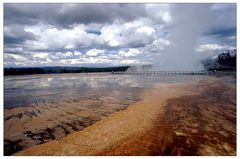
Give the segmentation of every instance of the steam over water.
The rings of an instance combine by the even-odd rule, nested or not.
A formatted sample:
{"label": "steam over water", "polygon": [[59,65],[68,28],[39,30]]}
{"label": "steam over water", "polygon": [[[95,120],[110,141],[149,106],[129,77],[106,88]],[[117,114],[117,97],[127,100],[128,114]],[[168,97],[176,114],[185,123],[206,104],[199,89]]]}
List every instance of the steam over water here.
{"label": "steam over water", "polygon": [[210,9],[211,5],[207,4],[199,4],[196,6],[192,4],[180,4],[177,6],[171,6],[172,19],[172,23],[174,27],[169,37],[170,45],[162,50],[157,54],[153,55],[153,59],[152,59],[154,70],[178,70],[185,71],[202,70],[203,68],[201,60],[207,57],[200,57],[203,56],[196,52],[195,48],[196,48],[198,40],[205,31],[211,26],[212,16],[210,13]]}

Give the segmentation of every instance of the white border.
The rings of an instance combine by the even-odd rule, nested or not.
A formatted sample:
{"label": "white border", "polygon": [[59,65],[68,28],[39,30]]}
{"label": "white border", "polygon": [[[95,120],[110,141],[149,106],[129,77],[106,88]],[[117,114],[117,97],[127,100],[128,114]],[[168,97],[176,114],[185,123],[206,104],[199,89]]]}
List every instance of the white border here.
{"label": "white border", "polygon": [[[216,0],[184,0],[185,1],[179,0],[148,0],[150,1],[144,0],[115,0],[117,1],[109,0],[50,0],[39,0],[35,1],[31,0],[2,0],[1,3],[0,11],[1,15],[0,22],[2,28],[0,33],[1,37],[0,49],[1,53],[0,64],[1,65],[0,74],[1,78],[0,79],[0,86],[1,90],[0,95],[0,106],[2,106],[2,108],[0,112],[2,126],[0,128],[0,132],[2,136],[1,135],[0,148],[1,156],[3,156],[3,120],[3,90],[4,92],[3,85],[3,3],[237,3],[237,43],[239,40],[238,32],[239,24],[239,2],[236,0]],[[238,141],[239,135],[238,126],[239,128],[239,108],[238,108],[237,109],[237,156],[228,156],[223,158],[235,158],[239,156],[240,148],[240,142]],[[179,158],[199,158],[196,156],[192,157],[190,156],[172,157],[174,156],[147,156],[147,158]],[[240,72],[239,67],[240,59],[237,54],[237,90],[239,90],[238,80],[239,81],[238,75]],[[106,156],[101,157],[97,156],[80,156],[78,157],[68,156],[68,158],[102,158],[100,159],[106,158]],[[239,93],[237,93],[237,108],[238,106],[240,97]],[[64,157],[65,158],[64,156],[60,157],[57,157],[47,156],[47,158],[60,158]],[[142,156],[135,157],[137,156],[133,156],[130,158],[146,158]],[[12,156],[4,156],[4,158],[12,158]],[[237,52],[240,45],[238,42],[237,44]],[[125,158],[130,156],[123,156],[121,157],[117,157],[120,158]],[[44,158],[42,157],[32,157],[31,155],[31,158]],[[111,156],[107,156],[108,159],[109,158],[116,158]],[[210,158],[220,158],[215,156],[214,156]],[[20,158],[28,158],[23,156],[21,157],[17,157]],[[203,157],[205,156],[200,156]],[[211,156],[206,156],[209,157]]]}

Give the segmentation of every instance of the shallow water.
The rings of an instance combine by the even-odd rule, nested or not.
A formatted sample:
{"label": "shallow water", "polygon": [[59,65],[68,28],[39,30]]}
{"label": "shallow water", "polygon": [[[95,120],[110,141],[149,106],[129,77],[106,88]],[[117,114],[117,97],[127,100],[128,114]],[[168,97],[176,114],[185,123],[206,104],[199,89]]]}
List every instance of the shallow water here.
{"label": "shallow water", "polygon": [[4,77],[4,108],[9,108],[21,106],[25,106],[38,105],[44,103],[58,102],[78,99],[83,98],[87,95],[88,97],[95,96],[95,92],[118,91],[120,96],[125,93],[125,91],[135,94],[137,89],[139,93],[143,89],[149,88],[158,83],[174,83],[188,80],[192,80],[207,77],[201,76],[144,76],[122,75],[114,75],[106,73],[93,73],[89,74],[63,74],[41,75],[14,76],[8,76]]}
{"label": "shallow water", "polygon": [[[80,131],[115,112],[126,109],[130,105],[144,98],[144,93],[149,89],[156,88],[161,90],[161,86],[166,84],[189,83],[195,81],[208,80],[212,78],[217,81],[215,77],[193,75],[195,76],[184,75],[180,76],[145,76],[123,75],[114,75],[107,73],[93,73],[91,74],[63,74],[41,75],[15,76],[10,76],[4,77],[4,155],[10,155],[21,150],[53,140],[58,140],[73,132]],[[218,78],[225,83],[235,88],[236,82],[235,78],[226,76]],[[218,104],[221,100],[216,101]],[[230,93],[235,95],[235,92]],[[210,95],[215,97],[215,94]],[[232,95],[225,95],[231,97]],[[235,98],[233,98],[233,103]]]}
{"label": "shallow water", "polygon": [[[236,84],[235,80],[225,76],[220,78],[209,78],[206,80],[201,80],[190,82],[177,84],[161,85],[152,89],[145,91],[143,99],[136,103],[129,106],[126,110],[113,114],[106,118],[81,131],[71,134],[59,141],[49,141],[48,143],[33,147],[15,154],[18,155],[94,155],[98,156],[105,155],[109,156],[121,155],[128,156],[132,155],[136,156],[151,155],[212,155],[236,155]],[[45,136],[45,139],[55,136],[56,128],[49,128],[44,132],[29,132],[26,135],[34,139],[40,138]],[[27,140],[23,140],[16,143],[8,141],[7,147],[13,144],[20,146]],[[81,122],[73,125],[81,125]]]}

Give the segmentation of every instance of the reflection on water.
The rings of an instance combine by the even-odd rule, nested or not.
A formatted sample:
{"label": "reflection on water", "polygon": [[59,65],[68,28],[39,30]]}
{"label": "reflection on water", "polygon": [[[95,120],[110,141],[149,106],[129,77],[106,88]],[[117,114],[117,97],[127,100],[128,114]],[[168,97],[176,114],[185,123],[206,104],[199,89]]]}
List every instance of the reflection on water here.
{"label": "reflection on water", "polygon": [[[163,97],[167,89],[163,89],[162,84],[174,84],[183,81],[184,91],[189,82],[196,81],[197,85],[189,85],[189,92],[191,96],[184,96],[176,99],[168,100],[168,104],[165,115],[161,116],[156,124],[156,128],[148,130],[146,135],[135,139],[143,144],[129,144],[129,148],[124,145],[124,153],[136,146],[136,150],[144,150],[139,148],[139,145],[143,145],[145,149],[150,142],[150,150],[153,150],[152,154],[164,154],[154,150],[163,150],[171,154],[183,154],[190,152],[196,154],[198,154],[192,150],[196,150],[194,143],[198,141],[202,144],[204,140],[206,145],[210,145],[211,148],[218,148],[210,151],[216,154],[235,154],[235,122],[236,116],[235,112],[236,103],[235,94],[236,82],[235,78],[229,77],[214,78],[207,76],[144,76],[120,75],[115,75],[104,73],[92,74],[64,74],[42,75],[20,76],[8,76],[4,78],[4,136],[4,155],[11,155],[18,151],[54,140],[61,139],[67,135],[77,131],[80,131],[115,112],[127,109],[131,105],[149,96],[144,93],[154,90],[160,91],[153,95],[158,99]],[[167,134],[164,140],[159,141],[163,136],[159,131],[163,132],[163,127],[166,127]],[[201,154],[209,154],[209,147],[201,147]],[[199,95],[192,96],[191,92],[199,92]],[[220,146],[225,143],[224,148],[230,149],[226,151]],[[144,109],[143,114],[148,114]],[[170,147],[174,151],[168,151]],[[7,109],[7,108],[16,107],[13,109]],[[191,127],[197,124],[200,126]],[[213,138],[218,137],[218,141]],[[219,146],[214,146],[217,142]],[[150,89],[153,87],[159,89]],[[22,106],[31,106],[29,107],[20,107]],[[150,112],[151,119],[152,121],[152,116]]]}
{"label": "reflection on water", "polygon": [[50,102],[63,101],[71,99],[73,100],[79,98],[83,96],[92,96],[95,92],[114,91],[118,91],[120,94],[127,90],[129,93],[134,87],[134,90],[139,89],[139,91],[145,88],[150,88],[153,84],[160,83],[166,83],[177,82],[187,80],[191,80],[195,78],[199,78],[199,76],[151,76],[153,77],[147,76],[115,75],[104,73],[99,73],[97,74],[65,74],[43,75],[17,76],[10,76],[4,77],[4,108],[7,108],[21,106],[37,105],[41,103],[46,103]]}

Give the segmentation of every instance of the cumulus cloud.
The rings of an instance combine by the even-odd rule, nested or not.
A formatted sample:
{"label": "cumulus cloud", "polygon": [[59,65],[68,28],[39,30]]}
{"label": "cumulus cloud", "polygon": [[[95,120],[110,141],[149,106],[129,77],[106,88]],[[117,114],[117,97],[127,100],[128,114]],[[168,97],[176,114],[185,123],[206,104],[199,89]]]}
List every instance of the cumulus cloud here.
{"label": "cumulus cloud", "polygon": [[196,49],[198,52],[202,52],[212,50],[222,50],[220,49],[228,48],[226,45],[224,46],[217,44],[204,44],[206,45],[201,45]]}
{"label": "cumulus cloud", "polygon": [[101,30],[101,33],[100,38],[110,47],[142,47],[153,42],[155,30],[151,26],[147,26],[141,21],[132,21],[134,22],[130,22],[123,24],[119,23],[115,23],[111,25],[104,26]]}
{"label": "cumulus cloud", "polygon": [[[4,4],[4,67],[17,66],[100,66],[133,65],[152,64],[156,65],[158,69],[170,68],[168,63],[176,63],[178,60],[179,66],[174,65],[175,68],[182,66],[190,68],[202,55],[210,53],[236,47],[236,4],[123,4],[12,4]],[[186,63],[186,58],[191,59],[189,63]]]}
{"label": "cumulus cloud", "polygon": [[93,49],[86,52],[87,57],[88,56],[92,56],[93,57],[97,56],[102,55],[104,54],[105,50],[95,49]]}
{"label": "cumulus cloud", "polygon": [[13,48],[4,48],[4,52],[14,54],[18,54],[22,53],[23,49],[20,47],[17,47]]}
{"label": "cumulus cloud", "polygon": [[134,57],[139,55],[142,54],[138,49],[136,49],[132,48],[127,51],[128,52],[120,50],[118,53],[120,56],[127,57]]}
{"label": "cumulus cloud", "polygon": [[220,53],[218,52],[229,50],[229,49],[232,50],[237,48],[235,47],[233,47],[226,44],[224,45],[219,44],[215,43],[216,44],[207,44],[199,45],[196,49],[196,53],[197,51],[200,55],[200,57],[205,58],[211,58],[215,57]]}
{"label": "cumulus cloud", "polygon": [[171,21],[171,17],[169,8],[170,4],[146,4],[146,10],[147,14],[151,19],[152,17],[155,23],[159,23],[160,20],[161,22],[162,23],[169,23]]}
{"label": "cumulus cloud", "polygon": [[36,40],[37,38],[38,37],[34,34],[25,30],[23,26],[16,25],[12,26],[4,27],[4,42],[5,46],[11,45],[15,46],[14,45],[22,44],[27,41],[30,40]]}
{"label": "cumulus cloud", "polygon": [[13,24],[35,24],[39,23],[39,20],[44,23],[54,25],[60,27],[70,27],[75,24],[82,23],[80,24],[100,23],[98,24],[109,23],[113,23],[116,19],[122,21],[130,21],[138,18],[145,15],[145,9],[144,5],[140,4],[112,4],[108,5],[104,4],[4,4],[5,11],[4,15],[4,19],[8,19],[5,23],[8,25]]}
{"label": "cumulus cloud", "polygon": [[32,33],[39,37],[40,38],[36,41],[28,41],[26,45],[31,47],[32,49],[41,50],[66,50],[70,50],[78,48],[86,48],[91,46],[94,42],[95,35],[85,33],[85,27],[82,25],[77,26],[71,29],[59,29],[55,27],[47,25],[36,25],[38,26],[34,26],[26,27],[27,31]]}

